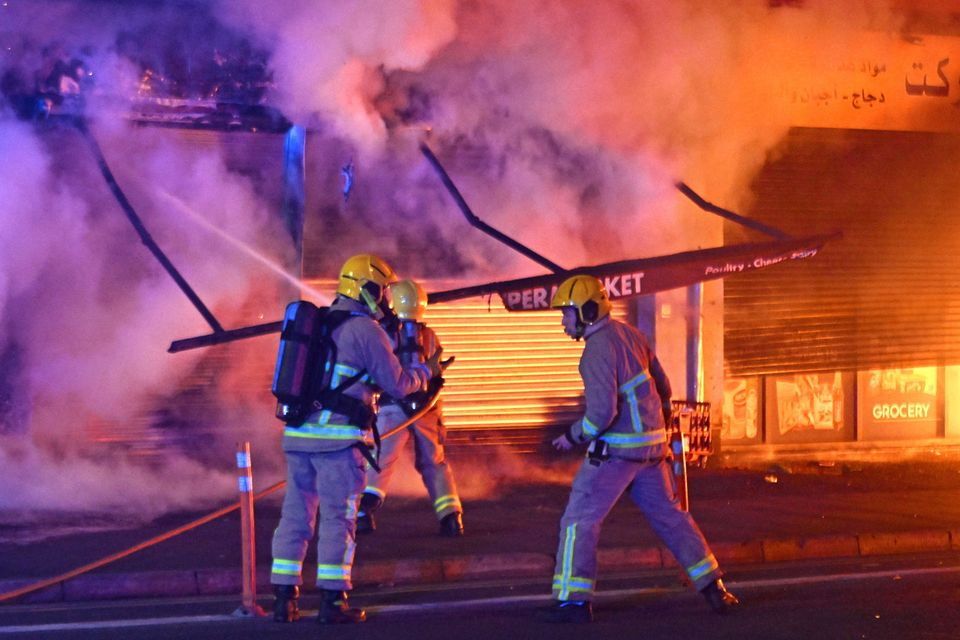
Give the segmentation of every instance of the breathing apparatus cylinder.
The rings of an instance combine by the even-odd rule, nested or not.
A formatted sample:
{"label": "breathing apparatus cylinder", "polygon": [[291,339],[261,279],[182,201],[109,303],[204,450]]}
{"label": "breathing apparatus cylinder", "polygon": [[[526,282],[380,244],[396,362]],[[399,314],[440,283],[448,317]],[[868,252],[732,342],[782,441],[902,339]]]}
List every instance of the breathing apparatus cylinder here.
{"label": "breathing apparatus cylinder", "polygon": [[393,309],[399,324],[397,334],[398,338],[397,355],[403,365],[408,366],[422,364],[425,360],[422,327],[421,323],[427,306],[427,293],[420,284],[413,280],[408,279],[394,282],[388,285]]}
{"label": "breathing apparatus cylinder", "polygon": [[276,416],[286,422],[295,422],[305,410],[302,404],[312,388],[314,372],[312,365],[315,357],[315,328],[320,315],[319,308],[307,301],[294,301],[287,305],[281,331],[280,343],[272,387],[272,392],[278,400]]}
{"label": "breathing apparatus cylinder", "polygon": [[398,334],[399,342],[397,351],[400,362],[405,366],[421,364],[425,361],[423,350],[421,327],[420,323],[413,320],[401,320]]}
{"label": "breathing apparatus cylinder", "polygon": [[[393,309],[399,324],[396,330],[397,342],[396,355],[404,367],[420,365],[426,361],[427,351],[433,352],[437,347],[436,341],[428,336],[433,334],[426,332],[422,323],[428,299],[426,292],[420,284],[412,280],[400,280],[389,285]],[[409,417],[414,415],[428,405],[435,405],[438,392],[443,384],[443,379],[438,376],[429,381],[427,388],[409,395],[401,400],[391,400],[397,403]]]}

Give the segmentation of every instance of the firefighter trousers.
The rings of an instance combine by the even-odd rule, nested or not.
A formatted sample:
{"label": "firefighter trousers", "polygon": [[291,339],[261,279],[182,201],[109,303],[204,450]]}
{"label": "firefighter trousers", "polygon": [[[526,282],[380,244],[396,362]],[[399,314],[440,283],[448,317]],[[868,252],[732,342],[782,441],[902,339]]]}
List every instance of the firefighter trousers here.
{"label": "firefighter trousers", "polygon": [[302,585],[302,566],[309,542],[313,535],[319,508],[319,525],[317,545],[317,588],[342,591],[352,589],[351,574],[355,550],[356,517],[359,498],[363,488],[366,461],[356,446],[339,450],[319,453],[286,452],[287,472],[287,485],[279,524],[275,530],[272,543],[273,561],[270,582],[280,585]]}
{"label": "firefighter trousers", "polygon": [[597,570],[597,543],[603,521],[625,490],[645,516],[654,532],[671,552],[698,591],[722,575],[717,562],[691,515],[680,508],[674,480],[666,462],[644,463],[614,457],[595,465],[586,458],[573,482],[570,497],[560,525],[560,538],[553,580],[553,596],[558,600],[592,600]]}
{"label": "firefighter trousers", "polygon": [[[445,431],[439,411],[430,411],[419,420],[400,432],[384,439],[381,444],[379,472],[371,468],[367,471],[365,492],[374,494],[384,500],[390,482],[396,470],[396,463],[406,443],[412,438],[414,443],[414,464],[427,490],[438,520],[452,513],[463,512],[451,467],[445,458],[444,445]],[[384,434],[389,434],[393,427],[400,424],[408,418],[396,404],[383,406],[378,415],[378,429]]]}

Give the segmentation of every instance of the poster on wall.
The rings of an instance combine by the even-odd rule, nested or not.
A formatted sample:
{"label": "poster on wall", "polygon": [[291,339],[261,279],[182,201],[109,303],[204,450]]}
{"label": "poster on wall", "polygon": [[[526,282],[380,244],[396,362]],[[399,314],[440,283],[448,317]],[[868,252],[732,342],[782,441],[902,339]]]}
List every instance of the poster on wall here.
{"label": "poster on wall", "polygon": [[728,378],[724,380],[723,406],[721,432],[721,438],[725,441],[752,442],[759,442],[761,434],[759,420],[760,399],[759,394],[759,380],[755,377],[749,378]]}
{"label": "poster on wall", "polygon": [[935,366],[921,368],[872,370],[858,373],[859,404],[858,417],[861,440],[886,440],[932,438],[937,436],[942,418],[940,397],[938,391],[938,372]]}
{"label": "poster on wall", "polygon": [[795,374],[768,378],[767,426],[768,440],[774,443],[797,443],[853,440],[852,407],[852,375],[839,372]]}

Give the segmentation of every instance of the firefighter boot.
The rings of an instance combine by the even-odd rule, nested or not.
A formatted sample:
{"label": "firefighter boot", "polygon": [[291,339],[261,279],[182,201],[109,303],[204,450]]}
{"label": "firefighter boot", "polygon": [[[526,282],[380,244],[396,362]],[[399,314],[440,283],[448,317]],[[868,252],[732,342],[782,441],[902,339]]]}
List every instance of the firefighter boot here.
{"label": "firefighter boot", "polygon": [[298,620],[300,616],[297,602],[299,595],[299,588],[295,585],[274,585],[274,593],[275,597],[274,608],[274,621],[279,622],[294,622]]}
{"label": "firefighter boot", "polygon": [[347,593],[343,591],[329,590],[321,590],[321,602],[318,614],[317,622],[321,624],[348,624],[364,622],[366,618],[366,612],[362,609],[349,607]]}
{"label": "firefighter boot", "polygon": [[557,600],[551,606],[539,612],[539,618],[543,621],[553,623],[588,623],[593,621],[593,615],[591,601],[563,601]]}
{"label": "firefighter boot", "polygon": [[443,517],[440,522],[440,535],[446,537],[460,537],[464,535],[464,528],[462,520],[462,516],[460,512],[454,512]]}
{"label": "firefighter boot", "polygon": [[357,523],[356,530],[358,534],[368,534],[374,532],[376,529],[376,524],[375,519],[372,513],[360,512],[357,518]]}
{"label": "firefighter boot", "polygon": [[726,589],[721,579],[718,578],[701,590],[701,592],[713,610],[720,615],[725,615],[734,607],[738,606],[740,602],[738,598]]}
{"label": "firefighter boot", "polygon": [[376,524],[374,512],[379,509],[382,504],[382,500],[378,495],[368,492],[364,492],[361,497],[357,520],[357,533],[365,534],[374,532],[376,529]]}

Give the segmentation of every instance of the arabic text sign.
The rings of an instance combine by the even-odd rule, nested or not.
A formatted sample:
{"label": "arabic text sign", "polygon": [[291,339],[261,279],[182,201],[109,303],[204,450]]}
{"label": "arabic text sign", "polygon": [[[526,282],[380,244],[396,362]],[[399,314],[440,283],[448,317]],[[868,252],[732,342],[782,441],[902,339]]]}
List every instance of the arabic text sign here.
{"label": "arabic text sign", "polygon": [[[819,246],[808,246],[785,250],[779,246],[767,252],[750,251],[728,252],[721,257],[694,252],[684,259],[657,264],[650,260],[634,260],[578,270],[577,273],[589,273],[599,278],[603,283],[611,300],[625,299],[690,285],[702,281],[720,278],[729,275],[758,269],[788,261],[813,257],[819,252]],[[548,309],[551,300],[561,282],[569,276],[561,274],[542,278],[539,282],[523,287],[503,290],[498,293],[509,311],[527,311]]]}
{"label": "arabic text sign", "polygon": [[777,70],[771,85],[779,110],[792,126],[935,131],[956,131],[960,125],[960,37],[925,35],[920,42],[909,42],[897,34],[864,32],[856,40],[836,49],[826,48],[814,57],[798,56]]}

